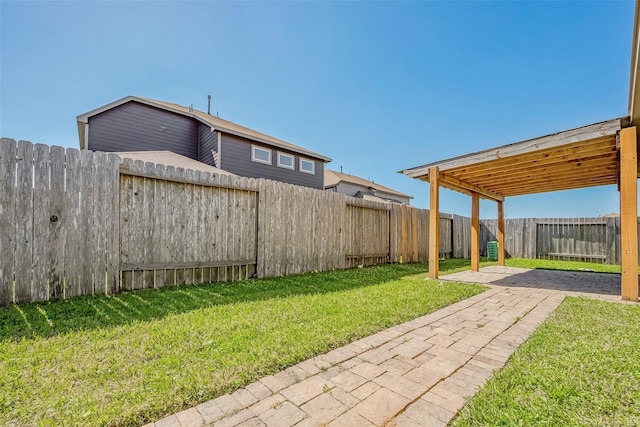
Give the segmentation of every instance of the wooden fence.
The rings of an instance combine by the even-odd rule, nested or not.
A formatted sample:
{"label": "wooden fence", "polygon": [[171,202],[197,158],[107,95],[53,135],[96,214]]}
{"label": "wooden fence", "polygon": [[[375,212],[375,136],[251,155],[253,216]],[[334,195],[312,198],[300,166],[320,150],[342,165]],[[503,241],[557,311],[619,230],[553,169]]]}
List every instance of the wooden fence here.
{"label": "wooden fence", "polygon": [[47,300],[53,298],[116,291],[118,281],[118,242],[117,223],[112,220],[118,216],[118,156],[69,150],[21,141],[17,144],[12,140],[2,139],[0,147],[0,303]]}
{"label": "wooden fence", "polygon": [[[91,294],[112,294],[120,291],[213,281],[228,281],[251,277],[271,277],[313,271],[322,271],[391,262],[415,262],[428,260],[428,211],[410,207],[365,201],[338,194],[267,180],[217,175],[119,158],[112,154],[76,150],[2,139],[0,146],[0,303],[37,301]],[[441,256],[453,256],[452,216],[442,214]]]}
{"label": "wooden fence", "polygon": [[[112,294],[120,291],[213,281],[229,281],[252,277],[272,277],[314,271],[322,271],[391,262],[423,262],[428,260],[428,211],[407,206],[366,201],[331,192],[312,189],[268,180],[219,175],[121,159],[113,154],[75,150],[3,139],[0,143],[0,303],[37,301],[91,294]],[[615,264],[620,262],[619,218],[591,218],[587,219],[506,219],[505,246],[509,257],[549,257],[595,260]],[[470,218],[441,213],[440,257],[470,258]],[[486,241],[496,240],[497,221],[487,220],[481,222],[481,254],[486,255]]]}
{"label": "wooden fence", "polygon": [[254,276],[256,271],[256,239],[258,211],[257,184],[254,180],[242,180],[236,177],[218,176],[140,162],[136,164],[127,160],[121,169],[119,192],[120,205],[119,214],[120,256],[120,288],[126,290],[223,280],[235,280]]}
{"label": "wooden fence", "polygon": [[[390,262],[395,263],[405,262],[407,263],[428,261],[429,255],[428,251],[429,225],[429,211],[405,205],[394,204],[390,207],[391,227],[389,234],[390,238]],[[445,213],[440,213],[440,237],[439,254],[440,258],[449,258],[453,256],[454,250],[454,238],[453,216]]]}
{"label": "wooden fence", "polygon": [[[505,220],[505,248],[508,257],[521,258],[537,258],[591,261],[617,265],[621,264],[620,241],[620,217],[593,217],[591,218],[543,218],[509,219]],[[482,220],[481,225],[481,255],[486,256],[487,241],[497,240],[497,220]]]}
{"label": "wooden fence", "polygon": [[[260,203],[258,226],[258,268],[257,277],[274,277],[311,271],[322,271],[345,268],[345,252],[349,237],[348,228],[345,223],[347,216],[347,199],[338,194],[267,180],[260,179],[258,187]],[[364,225],[355,225],[359,227],[373,227],[373,217],[363,217],[362,221],[370,221]],[[371,244],[366,244],[360,249],[365,250]],[[380,207],[376,204],[367,206]]]}

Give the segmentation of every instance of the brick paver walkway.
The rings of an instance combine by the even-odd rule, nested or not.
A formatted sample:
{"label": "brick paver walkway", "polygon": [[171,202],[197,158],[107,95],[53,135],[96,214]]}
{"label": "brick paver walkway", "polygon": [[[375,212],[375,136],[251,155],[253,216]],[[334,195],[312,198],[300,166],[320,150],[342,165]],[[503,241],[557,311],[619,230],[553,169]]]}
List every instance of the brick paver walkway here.
{"label": "brick paver walkway", "polygon": [[513,352],[560,303],[568,293],[619,301],[619,275],[555,272],[489,266],[478,273],[465,272],[443,277],[443,280],[456,280],[488,284],[492,288],[483,293],[408,322],[390,328],[294,366],[274,375],[263,378],[229,395],[222,396],[155,422],[155,427],[184,427],[213,425],[217,427],[248,426],[286,427],[291,426],[445,426],[462,406],[491,375],[494,369],[502,367]]}

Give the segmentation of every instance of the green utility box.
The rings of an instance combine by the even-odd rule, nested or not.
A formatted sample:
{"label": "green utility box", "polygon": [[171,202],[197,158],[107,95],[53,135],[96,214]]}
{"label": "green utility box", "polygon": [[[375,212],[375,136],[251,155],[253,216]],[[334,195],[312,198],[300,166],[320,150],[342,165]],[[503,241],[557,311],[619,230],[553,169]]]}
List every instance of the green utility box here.
{"label": "green utility box", "polygon": [[498,259],[498,242],[496,241],[489,241],[487,244],[487,257],[492,261],[497,261]]}

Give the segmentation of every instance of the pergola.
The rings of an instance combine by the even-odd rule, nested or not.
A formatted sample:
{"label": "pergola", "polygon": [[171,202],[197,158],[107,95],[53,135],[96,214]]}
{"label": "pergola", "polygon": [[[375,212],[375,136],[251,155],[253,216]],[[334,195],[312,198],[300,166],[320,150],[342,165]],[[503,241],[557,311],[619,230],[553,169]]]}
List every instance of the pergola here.
{"label": "pergola", "polygon": [[424,165],[400,171],[408,176],[430,182],[429,265],[431,278],[438,278],[439,232],[439,190],[440,186],[470,195],[472,199],[471,259],[473,271],[479,271],[479,198],[496,201],[498,210],[498,231],[499,265],[504,265],[504,202],[506,197],[613,184],[617,184],[620,195],[622,276],[621,297],[626,300],[638,301],[638,210],[637,181],[639,174],[637,125],[640,121],[640,7],[640,2],[636,1],[635,17],[632,47],[628,116],[586,126]]}
{"label": "pergola", "polygon": [[504,265],[504,199],[513,196],[614,184],[618,184],[620,195],[622,273],[622,299],[638,300],[638,227],[637,188],[638,168],[636,127],[631,125],[629,117],[623,117],[541,137],[403,170],[404,175],[430,182],[429,263],[429,274],[431,278],[438,278],[439,231],[439,187],[444,187],[472,196],[471,263],[472,271],[479,271],[479,199],[483,198],[497,202],[498,214],[498,229],[499,265]]}

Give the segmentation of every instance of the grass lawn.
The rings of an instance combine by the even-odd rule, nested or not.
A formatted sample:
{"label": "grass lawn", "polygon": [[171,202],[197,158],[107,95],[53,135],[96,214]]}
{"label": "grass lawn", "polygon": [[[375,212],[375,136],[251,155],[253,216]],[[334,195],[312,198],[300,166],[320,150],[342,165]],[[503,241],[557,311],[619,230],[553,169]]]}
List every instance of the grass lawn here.
{"label": "grass lawn", "polygon": [[580,298],[567,298],[559,307],[513,355],[506,366],[475,395],[460,412],[453,426],[636,426],[640,425],[640,335],[637,330],[640,323],[640,306],[605,302]]}
{"label": "grass lawn", "polygon": [[[505,265],[513,267],[532,268],[556,270],[577,271],[591,271],[607,273],[620,273],[622,268],[618,265],[613,265],[576,261],[566,261],[539,259],[530,259],[514,258],[505,260]],[[497,263],[493,262],[484,264],[482,265],[497,265]]]}
{"label": "grass lawn", "polygon": [[[191,286],[132,292],[109,297],[83,297],[45,303],[0,307],[0,425],[139,425],[234,390],[260,378],[311,357],[398,323],[407,321],[483,291],[480,286],[425,280],[426,264],[410,265],[405,264],[259,280]],[[469,268],[469,260],[451,260],[440,263],[443,272]]]}

